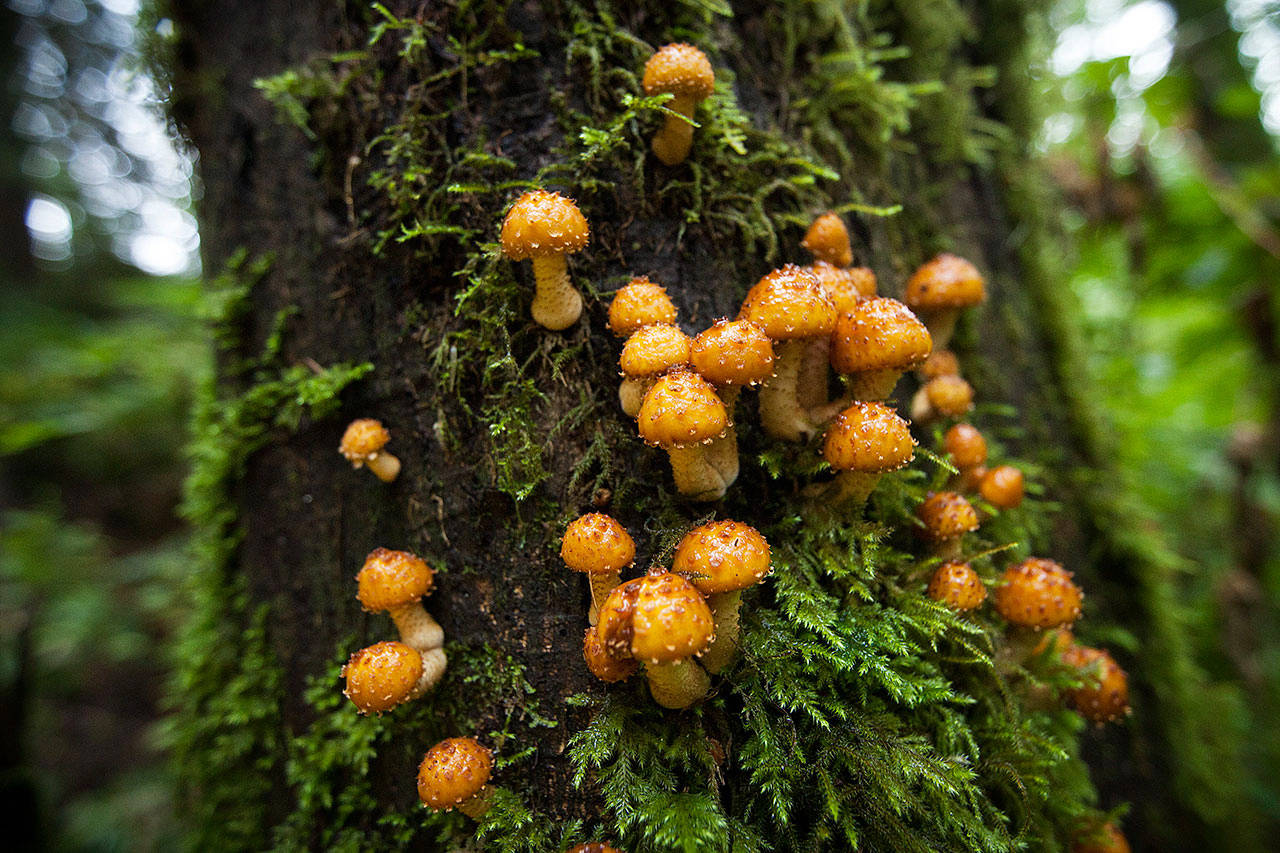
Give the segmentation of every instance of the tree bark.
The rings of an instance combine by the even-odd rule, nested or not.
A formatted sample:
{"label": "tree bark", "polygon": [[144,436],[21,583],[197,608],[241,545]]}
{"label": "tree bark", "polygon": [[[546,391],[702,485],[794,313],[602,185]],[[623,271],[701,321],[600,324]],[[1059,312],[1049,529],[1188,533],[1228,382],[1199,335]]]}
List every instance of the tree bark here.
{"label": "tree bark", "polygon": [[[860,5],[734,3],[732,17],[668,3],[627,3],[615,9],[572,3],[388,4],[395,16],[418,25],[424,39],[401,57],[410,28],[393,28],[370,47],[370,31],[388,19],[358,4],[258,1],[181,4],[174,110],[199,154],[203,185],[202,238],[207,270],[218,270],[235,255],[272,259],[221,358],[220,396],[248,393],[259,376],[240,367],[270,347],[282,310],[281,365],[373,364],[373,372],[344,393],[339,416],[304,419],[250,456],[231,493],[241,539],[223,570],[254,607],[269,605],[268,647],[282,674],[278,729],[283,744],[316,728],[322,711],[304,699],[308,684],[330,679],[346,652],[395,635],[386,617],[361,613],[353,579],[366,554],[377,546],[415,551],[441,572],[426,606],[443,626],[450,651],[450,672],[425,705],[423,728],[389,734],[364,774],[389,812],[412,806],[415,759],[439,737],[474,732],[506,758],[529,746],[534,753],[498,773],[498,784],[524,792],[531,809],[563,821],[601,816],[600,792],[575,790],[566,744],[593,716],[575,694],[648,701],[638,679],[611,688],[592,680],[580,657],[590,593],[559,561],[559,537],[568,519],[596,508],[612,513],[637,537],[639,569],[664,558],[684,527],[710,512],[767,528],[801,507],[798,457],[752,428],[750,407],[740,407],[743,474],[722,503],[693,505],[674,495],[665,454],[645,448],[616,404],[618,344],[604,323],[609,291],[642,273],[667,287],[691,335],[735,311],[747,288],[774,266],[809,260],[798,244],[813,215],[846,205],[858,261],[877,270],[882,294],[899,296],[912,269],[942,249],[963,253],[988,275],[988,305],[965,320],[955,346],[1005,454],[1054,464],[1036,473],[1047,494],[1066,508],[1029,542],[1101,588],[1089,617],[1123,622],[1145,640],[1148,603],[1132,590],[1111,594],[1102,572],[1133,573],[1134,555],[1114,546],[1084,470],[1100,463],[1070,367],[1070,325],[1027,253],[1046,225],[1009,201],[1018,179],[991,164],[1023,164],[1028,134],[1024,28],[1037,10],[1009,3],[882,4],[874,21],[911,59],[881,61],[884,101],[795,103],[846,37],[863,49],[873,27]],[[665,168],[647,150],[658,116],[650,110],[612,130],[624,144],[596,157],[575,121],[606,129],[634,94],[645,48],[702,35],[725,89],[756,133],[736,146],[787,145],[833,172],[815,177],[778,156],[750,162],[733,150],[728,113],[701,111],[689,163]],[[1105,810],[1126,799],[1138,803],[1131,836],[1174,849],[1202,841],[1205,824],[1172,787],[1167,737],[1140,648],[1120,656],[1134,678],[1138,715],[1130,725],[1085,735]],[[541,182],[575,197],[592,226],[591,244],[568,262],[587,304],[581,321],[562,333],[545,332],[530,321],[531,270],[496,258],[497,229],[519,181]],[[351,466],[335,452],[345,424],[353,417],[378,417],[389,427],[404,470],[390,486]],[[276,828],[299,814],[299,785],[280,749],[268,749],[259,771],[275,781],[263,822]],[[308,70],[295,101],[305,107],[309,135],[285,121],[254,83],[292,69]],[[489,675],[466,670],[478,660],[498,661],[505,677],[528,680],[523,704],[494,703]],[[989,65],[1001,71],[997,90],[973,90],[964,74]],[[893,96],[914,99],[911,131],[892,123]],[[991,120],[1009,121],[1013,141],[980,143]],[[459,230],[395,238],[428,218]],[[729,790],[746,782],[732,759],[722,767]],[[475,166],[465,152],[509,159],[510,165]],[[759,459],[781,453],[786,463],[776,480]],[[943,80],[943,95],[909,88],[927,80]],[[412,839],[422,849],[435,849],[429,832]],[[900,404],[914,390],[909,378],[898,387]]]}

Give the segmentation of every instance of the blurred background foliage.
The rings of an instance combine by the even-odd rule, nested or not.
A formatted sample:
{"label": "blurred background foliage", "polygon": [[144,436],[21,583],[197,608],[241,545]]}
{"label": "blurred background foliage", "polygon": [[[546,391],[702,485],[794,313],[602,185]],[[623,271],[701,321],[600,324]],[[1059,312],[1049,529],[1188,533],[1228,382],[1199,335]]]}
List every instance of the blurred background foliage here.
{"label": "blurred background foliage", "polygon": [[[192,391],[211,374],[211,354],[201,320],[192,159],[164,121],[161,96],[139,61],[142,45],[168,36],[168,21],[139,11],[137,0],[10,0],[0,13],[0,108],[7,130],[0,142],[0,456],[0,785],[17,805],[16,837],[56,850],[172,849],[181,840],[160,733],[167,638],[184,613],[184,534],[175,514],[183,472],[183,443]],[[1280,560],[1280,309],[1280,4],[1272,0],[1061,0],[1051,15],[1048,68],[1029,70],[1028,85],[1042,87],[1046,114],[1039,148],[1065,201],[1058,216],[1066,283],[1078,303],[1092,386],[1108,421],[1128,485],[1152,511],[1189,566],[1180,591],[1203,667],[1238,692],[1238,719],[1223,721],[1248,735],[1252,805],[1273,830],[1280,826]]]}

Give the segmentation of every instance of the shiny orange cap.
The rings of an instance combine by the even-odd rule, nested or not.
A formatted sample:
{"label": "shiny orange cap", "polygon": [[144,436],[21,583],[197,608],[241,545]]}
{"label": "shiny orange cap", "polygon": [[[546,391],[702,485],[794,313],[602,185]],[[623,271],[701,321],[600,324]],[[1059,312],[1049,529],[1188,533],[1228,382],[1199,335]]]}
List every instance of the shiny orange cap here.
{"label": "shiny orange cap", "polygon": [[635,542],[624,527],[610,516],[602,513],[588,513],[572,521],[567,527],[562,541],[561,556],[568,567],[576,571],[602,574],[613,573],[633,564],[635,557]]}
{"label": "shiny orange cap", "polygon": [[814,275],[800,267],[789,264],[762,277],[748,293],[741,307],[739,318],[749,320],[757,325],[772,339],[781,340],[828,335],[834,327],[836,319],[835,304]]}
{"label": "shiny orange cap", "polygon": [[824,261],[838,267],[848,267],[852,262],[852,253],[849,233],[843,220],[833,212],[827,212],[814,219],[800,245],[811,252],[817,261]]}
{"label": "shiny orange cap", "polygon": [[608,312],[608,321],[611,331],[619,337],[627,338],[643,327],[658,323],[673,324],[677,318],[677,309],[662,286],[652,282],[644,275],[634,278],[615,293]]}
{"label": "shiny orange cap", "polygon": [[709,608],[699,591],[683,577],[664,571],[654,571],[644,577],[630,581],[614,589],[600,608],[597,631],[608,652],[616,657],[630,656],[650,663],[666,663],[700,654],[709,646],[714,634],[714,622]]}
{"label": "shiny orange cap", "polygon": [[837,417],[825,433],[823,453],[827,462],[835,469],[871,473],[895,470],[908,464],[914,455],[915,442],[910,433],[908,424],[889,407],[877,402],[856,402]]}
{"label": "shiny orange cap", "polygon": [[340,442],[339,453],[353,463],[365,461],[368,457],[381,451],[390,439],[390,435],[380,420],[368,418],[360,418],[352,421],[346,429]]}
{"label": "shiny orange cap", "polygon": [[959,611],[967,611],[978,607],[986,598],[986,589],[980,578],[968,562],[950,561],[939,566],[934,573],[927,588],[927,595],[932,599]]}
{"label": "shiny orange cap", "polygon": [[985,298],[985,281],[975,266],[970,262],[956,255],[943,253],[923,265],[912,275],[907,284],[904,300],[913,310],[925,312],[967,307],[981,303]]}
{"label": "shiny orange cap", "polygon": [[924,524],[924,531],[929,538],[935,541],[944,541],[957,538],[978,528],[979,522],[975,509],[964,497],[954,492],[945,491],[931,494],[916,509],[917,516]]}
{"label": "shiny orange cap", "polygon": [[661,48],[652,55],[646,63],[643,74],[642,85],[645,94],[650,96],[665,93],[688,96],[700,100],[709,96],[714,88],[714,71],[705,53],[695,46],[685,43],[672,43]]}
{"label": "shiny orange cap", "polygon": [[841,373],[887,370],[906,370],[923,362],[932,350],[932,340],[928,330],[905,305],[891,298],[875,298],[862,301],[840,316],[831,337],[830,357],[832,366]]}
{"label": "shiny orange cap", "polygon": [[418,770],[417,781],[418,794],[424,804],[436,810],[448,810],[472,798],[482,790],[489,780],[493,764],[491,752],[471,737],[458,737],[444,740],[432,747],[425,755]]}
{"label": "shiny orange cap", "polygon": [[589,237],[589,225],[574,202],[558,193],[539,189],[526,192],[517,199],[504,220],[501,230],[501,241],[504,254],[513,260],[517,260],[576,252],[587,244]]}
{"label": "shiny orange cap", "polygon": [[1030,558],[1006,569],[1002,576],[1002,583],[995,593],[994,604],[998,613],[1010,623],[1027,627],[1048,628],[1071,624],[1080,616],[1083,593],[1072,581],[1072,574],[1055,561],[1042,558]]}
{"label": "shiny orange cap", "polygon": [[380,612],[418,600],[432,591],[434,572],[426,562],[410,552],[390,550],[380,547],[369,554],[362,568],[356,576],[358,586],[357,597],[365,610],[372,612]]}
{"label": "shiny orange cap", "polygon": [[723,402],[706,379],[690,371],[678,370],[660,377],[646,394],[637,417],[639,435],[646,443],[667,448],[703,443],[724,435],[729,425],[729,418]]}
{"label": "shiny orange cap", "polygon": [[623,346],[619,362],[622,373],[629,378],[640,379],[656,375],[689,362],[692,340],[682,331],[672,324],[653,324],[641,328],[627,338]]}
{"label": "shiny orange cap", "polygon": [[759,327],[747,320],[721,320],[694,338],[689,357],[694,370],[710,382],[718,386],[733,385],[755,385],[773,374],[774,356],[772,341]]}
{"label": "shiny orange cap", "polygon": [[354,652],[340,674],[346,679],[345,696],[355,704],[361,713],[381,713],[406,701],[423,673],[423,661],[418,651],[398,641],[385,641]]}
{"label": "shiny orange cap", "polygon": [[678,545],[673,558],[672,571],[687,578],[704,595],[740,590],[759,582],[770,572],[770,547],[761,533],[751,526],[733,520],[718,520],[695,527],[684,536]]}

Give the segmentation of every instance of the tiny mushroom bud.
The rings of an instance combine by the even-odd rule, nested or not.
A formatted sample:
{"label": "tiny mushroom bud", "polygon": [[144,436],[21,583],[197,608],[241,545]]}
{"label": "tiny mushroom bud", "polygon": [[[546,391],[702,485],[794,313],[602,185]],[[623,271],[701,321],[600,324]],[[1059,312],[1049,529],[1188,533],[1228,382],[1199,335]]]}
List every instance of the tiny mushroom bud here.
{"label": "tiny mushroom bud", "polygon": [[[849,377],[849,387],[854,400],[881,401],[888,398],[902,373],[923,362],[930,352],[931,339],[927,329],[901,302],[887,298],[873,298],[861,302],[839,317],[831,335],[830,361],[835,370]],[[815,420],[827,420],[850,402],[846,400],[812,415]]]}
{"label": "tiny mushroom bud", "polygon": [[356,469],[366,465],[382,482],[391,482],[396,479],[401,468],[400,459],[383,449],[390,439],[390,434],[379,420],[367,418],[353,420],[345,431],[340,443],[339,451]]}
{"label": "tiny mushroom bud", "polygon": [[1107,651],[1080,645],[1072,645],[1062,651],[1062,662],[1080,671],[1086,681],[1085,685],[1067,690],[1066,696],[1072,707],[1084,718],[1098,724],[1116,720],[1129,712],[1127,676]]}
{"label": "tiny mushroom bud", "polygon": [[977,470],[983,467],[987,459],[987,445],[985,439],[979,431],[970,424],[962,422],[954,425],[948,429],[944,436],[944,450],[960,472],[953,478],[953,486],[959,491],[965,491],[972,488],[977,479]]}
{"label": "tiny mushroom bud", "polygon": [[362,714],[379,714],[419,695],[418,688],[424,672],[422,657],[415,649],[396,641],[385,641],[354,652],[340,674],[346,679],[345,696],[351,700]]}
{"label": "tiny mushroom bud", "polygon": [[714,89],[714,72],[706,55],[699,48],[683,43],[673,43],[663,47],[653,54],[645,65],[642,82],[645,95],[672,94],[673,98],[668,103],[668,108],[678,115],[667,115],[663,126],[652,140],[652,149],[661,162],[669,166],[677,165],[686,159],[691,148],[693,136],[692,118],[698,103],[708,97]]}
{"label": "tiny mushroom bud", "polygon": [[443,648],[443,632],[440,626],[421,605],[421,598],[432,591],[434,572],[422,559],[409,552],[391,550],[379,547],[369,554],[356,578],[358,586],[357,597],[364,609],[373,612],[387,611],[397,626],[403,642],[421,654],[424,671],[420,692],[438,683],[446,668],[447,661]]}
{"label": "tiny mushroom bud", "polygon": [[890,408],[879,402],[856,402],[837,417],[828,428],[824,438],[823,455],[828,464],[838,472],[833,503],[846,502],[860,510],[883,473],[901,468],[909,463],[914,454],[915,442],[910,433],[909,425]]}
{"label": "tiny mushroom bud", "polygon": [[566,329],[578,320],[582,309],[582,298],[570,281],[567,270],[566,256],[583,248],[589,240],[589,225],[574,202],[556,193],[539,189],[526,192],[516,200],[502,224],[501,241],[504,254],[514,261],[530,259],[533,263],[536,286],[531,312],[535,321],[546,328],[555,331]]}
{"label": "tiny mushroom bud", "polygon": [[608,683],[616,682],[630,677],[638,671],[638,662],[632,657],[617,657],[609,653],[599,635],[595,626],[587,628],[584,636],[583,655],[589,670],[595,677]]}
{"label": "tiny mushroom bud", "polygon": [[961,375],[958,357],[950,350],[936,348],[919,368],[918,372],[925,381],[941,376],[950,375]]}
{"label": "tiny mushroom bud", "polygon": [[659,375],[688,364],[692,340],[676,326],[669,324],[652,324],[637,330],[624,343],[619,361],[620,369],[624,378],[619,388],[619,404],[629,416],[636,417],[645,394]]}
{"label": "tiny mushroom bud", "polygon": [[1005,570],[994,598],[995,610],[1012,625],[1038,629],[1069,625],[1079,618],[1083,593],[1072,581],[1072,574],[1053,560],[1041,558],[1030,558]]}
{"label": "tiny mushroom bud", "polygon": [[[690,350],[690,361],[695,371],[715,386],[731,421],[736,400],[742,386],[758,384],[772,375],[774,359],[772,340],[758,327],[746,320],[729,321],[722,319],[696,337]],[[711,462],[724,479],[726,488],[736,481],[739,469],[736,432],[731,423],[724,437],[713,441],[707,450]]]}
{"label": "tiny mushroom bud", "polygon": [[[748,293],[741,307],[739,318],[752,321],[778,344],[775,375],[765,383],[759,396],[761,425],[772,437],[792,441],[803,440],[816,431],[799,400],[826,397],[826,372],[821,373],[821,388],[800,388],[801,369],[810,342],[825,340],[835,326],[836,314],[831,298],[813,274],[797,266],[789,265],[763,276]],[[806,377],[812,385],[817,377]]]}
{"label": "tiny mushroom bud", "polygon": [[753,527],[736,521],[722,520],[709,522],[694,528],[680,541],[673,558],[672,571],[685,577],[707,598],[715,622],[715,640],[702,658],[702,665],[710,674],[717,674],[729,664],[739,649],[739,609],[742,590],[759,582],[771,571],[769,545],[763,536]]}
{"label": "tiny mushroom bud", "polygon": [[943,375],[930,380],[923,385],[913,398],[911,406],[911,415],[914,420],[925,422],[941,417],[960,418],[967,414],[972,408],[974,392],[972,386],[958,375]]}
{"label": "tiny mushroom bud", "polygon": [[491,752],[471,737],[457,737],[441,741],[427,751],[418,769],[417,788],[419,796],[424,805],[438,811],[446,811],[455,808],[477,820],[488,810],[491,790],[487,785],[491,775],[493,763]]}
{"label": "tiny mushroom bud", "polygon": [[848,230],[841,218],[833,212],[827,212],[817,217],[812,223],[800,245],[813,254],[816,261],[826,262],[838,267],[848,267],[852,262],[852,252]]}
{"label": "tiny mushroom bud", "polygon": [[1109,821],[1101,825],[1081,833],[1070,848],[1070,853],[1131,853],[1131,848],[1121,830]]}
{"label": "tiny mushroom bud", "polygon": [[593,599],[589,611],[589,624],[596,625],[598,605],[620,581],[620,571],[634,563],[635,547],[633,539],[622,525],[610,516],[600,513],[588,513],[569,523],[562,540],[561,557],[569,568],[587,574]]}
{"label": "tiny mushroom bud", "polygon": [[979,483],[980,495],[990,504],[1001,509],[1011,509],[1020,505],[1024,496],[1024,476],[1018,468],[1006,464],[988,470],[982,477]]}
{"label": "tiny mushroom bud", "polygon": [[697,501],[719,500],[725,493],[724,478],[707,458],[704,445],[724,435],[730,423],[724,404],[707,381],[697,374],[686,370],[677,370],[660,377],[645,395],[637,420],[640,437],[648,444],[662,447],[668,452],[677,491]]}
{"label": "tiny mushroom bud", "polygon": [[906,287],[904,301],[928,326],[937,349],[945,348],[950,340],[960,309],[980,304],[985,298],[985,281],[975,266],[967,260],[944,252],[920,267],[910,278]]}
{"label": "tiny mushroom bud", "polygon": [[710,682],[707,674],[691,657],[704,653],[714,638],[714,621],[708,605],[695,587],[678,575],[655,568],[646,576],[625,583],[615,589],[602,606],[597,631],[608,652],[616,657],[631,657],[644,662],[652,696],[656,702],[667,708],[684,709],[706,695]]}
{"label": "tiny mushroom bud", "polygon": [[944,563],[936,569],[927,588],[927,596],[958,611],[967,611],[977,608],[986,598],[986,589],[978,575],[968,563],[954,560]]}
{"label": "tiny mushroom bud", "polygon": [[615,293],[608,312],[608,321],[610,329],[616,336],[626,339],[643,327],[657,323],[674,324],[677,318],[677,309],[663,287],[651,281],[645,275],[634,278]]}
{"label": "tiny mushroom bud", "polygon": [[944,491],[930,494],[916,509],[917,516],[923,524],[923,534],[934,543],[935,555],[952,561],[959,557],[961,540],[964,534],[978,529],[979,521],[976,511],[966,499],[957,493]]}

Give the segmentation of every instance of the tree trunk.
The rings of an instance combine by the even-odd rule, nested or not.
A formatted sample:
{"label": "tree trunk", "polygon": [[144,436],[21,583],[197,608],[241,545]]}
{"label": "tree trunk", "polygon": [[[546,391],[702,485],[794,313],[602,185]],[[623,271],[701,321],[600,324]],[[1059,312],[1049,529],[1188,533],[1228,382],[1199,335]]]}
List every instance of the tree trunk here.
{"label": "tree trunk", "polygon": [[[416,806],[414,771],[424,751],[440,738],[472,733],[499,755],[497,803],[483,825],[488,849],[556,849],[601,836],[631,849],[998,849],[1063,845],[1098,812],[1131,801],[1130,836],[1165,849],[1203,849],[1214,810],[1188,792],[1214,771],[1211,752],[1181,767],[1173,727],[1193,725],[1196,670],[1163,608],[1173,564],[1116,516],[1121,486],[1100,485],[1099,439],[1045,241],[1045,203],[1025,162],[1032,121],[1026,34],[1039,8],[1009,2],[765,3],[582,3],[387,3],[389,8],[257,0],[179,5],[173,110],[201,156],[205,266],[220,275],[219,377],[199,420],[187,507],[201,546],[194,584],[201,614],[182,644],[172,736],[198,829],[219,846],[449,849],[475,831],[468,819],[431,817]],[[1002,634],[994,616],[970,623],[928,612],[903,568],[924,552],[911,535],[910,509],[939,469],[924,457],[888,481],[869,513],[885,532],[809,510],[800,492],[816,474],[816,446],[782,446],[755,428],[751,402],[738,409],[742,475],[721,503],[691,504],[674,493],[666,455],[643,445],[616,404],[618,342],[604,324],[610,292],[640,273],[667,287],[690,334],[735,311],[748,287],[776,265],[809,260],[799,243],[810,218],[833,208],[851,224],[857,260],[879,273],[881,294],[899,296],[912,269],[942,249],[968,256],[988,275],[988,304],[964,320],[955,346],[979,398],[974,420],[1063,510],[1039,502],[1001,519],[982,542],[1064,561],[1090,592],[1085,625],[1124,624],[1138,641],[1115,651],[1134,679],[1134,718],[1082,737],[1102,798],[1095,800],[1074,758],[1049,759],[1046,742],[1075,751],[1071,715],[1017,711],[1020,682],[964,662]],[[559,537],[569,519],[593,509],[613,513],[638,541],[637,571],[665,560],[684,529],[711,513],[757,525],[774,544],[776,577],[744,598],[744,636],[772,643],[714,681],[713,699],[689,712],[657,710],[639,678],[608,687],[591,678],[580,657],[589,590],[559,559]],[[359,718],[343,697],[337,670],[354,649],[395,635],[389,619],[360,611],[353,576],[377,546],[416,551],[440,573],[426,606],[444,627],[450,662],[443,684],[423,699],[378,718]],[[495,240],[508,202],[531,183],[573,196],[592,225],[590,245],[568,263],[586,302],[582,320],[561,333],[531,323],[532,270],[501,258]],[[699,110],[690,160],[663,167],[648,149],[662,114],[640,94],[639,73],[652,48],[679,39],[708,50],[720,88]],[[353,417],[381,418],[404,469],[391,485],[349,465],[335,449]],[[842,608],[832,639],[797,616],[803,591]],[[843,643],[866,688],[816,650]],[[835,541],[852,569],[818,569]],[[826,722],[841,727],[830,750],[814,746]],[[782,688],[775,680],[792,667],[802,683]],[[936,450],[936,434],[920,427],[921,446]],[[989,581],[1008,556],[983,563]],[[785,768],[760,759],[775,748]],[[915,386],[899,384],[899,409]],[[1174,670],[1192,682],[1161,683]]]}

